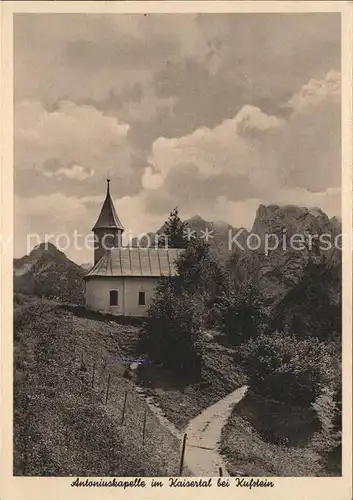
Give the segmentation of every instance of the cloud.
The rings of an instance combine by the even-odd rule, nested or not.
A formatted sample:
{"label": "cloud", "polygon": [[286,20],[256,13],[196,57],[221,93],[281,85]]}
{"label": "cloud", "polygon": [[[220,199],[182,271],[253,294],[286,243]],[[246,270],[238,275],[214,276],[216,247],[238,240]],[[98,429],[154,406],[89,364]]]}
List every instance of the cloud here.
{"label": "cloud", "polygon": [[[152,145],[158,137],[175,138],[184,137],[203,127],[213,129],[226,119],[231,119],[247,104],[269,116],[276,116],[280,102],[287,101],[297,89],[311,78],[321,79],[330,67],[340,70],[340,14],[239,14],[121,15],[37,14],[16,16],[14,24],[14,56],[15,100],[22,109],[24,102],[36,103],[50,114],[57,112],[63,102],[75,103],[79,110],[84,103],[107,118],[114,118],[123,126],[129,124],[128,139],[132,143],[136,178],[140,178],[140,169],[145,165]],[[115,168],[122,171],[120,178],[126,176],[125,168],[130,161],[120,153],[125,149],[120,146],[110,155],[108,146],[108,156],[117,156],[116,164],[103,157],[99,168],[76,157],[62,163],[61,168],[68,168],[73,162],[95,170]],[[48,151],[47,160],[57,158]],[[41,147],[46,150],[44,134]],[[21,184],[25,190],[27,179]]]}
{"label": "cloud", "polygon": [[[267,97],[270,86],[280,90],[298,87],[301,80],[323,72],[328,64],[332,67],[340,58],[340,14],[326,13],[290,14],[193,14],[165,15],[151,14],[147,15],[45,14],[17,15],[14,20],[15,75],[15,94],[18,101],[26,99],[40,100],[46,104],[65,99],[77,101],[89,98],[103,101],[113,89],[116,93],[123,92],[136,83],[150,82],[158,72],[166,69],[167,63],[173,65],[185,60],[205,67],[208,76],[229,77],[234,83],[245,73]],[[187,66],[189,73],[182,71],[174,82],[182,93],[181,81],[187,89],[194,77],[192,68]],[[199,81],[199,95],[206,81]],[[293,72],[293,60],[300,61]],[[168,80],[168,70],[164,75]]]}
{"label": "cloud", "polygon": [[328,99],[331,100],[336,100],[337,104],[340,102],[341,88],[341,76],[339,72],[333,70],[328,72],[324,79],[320,80],[311,79],[307,85],[302,86],[298,93],[297,93],[290,99],[288,104],[294,111],[299,113],[300,111],[307,110],[312,106],[319,106],[324,101]]}
{"label": "cloud", "polygon": [[[98,100],[104,100],[112,90],[117,93],[124,91],[136,83],[146,84],[152,80],[154,72],[164,67],[167,60],[177,60],[193,53],[195,58],[203,58],[208,49],[205,39],[197,24],[197,14],[161,16],[157,14],[147,15],[93,15],[49,15],[42,14],[30,16],[22,15],[16,16],[14,32],[15,60],[15,94],[17,100],[39,99],[49,105],[70,96],[71,100],[80,101],[88,98]],[[50,85],[49,81],[56,82]],[[30,72],[31,78],[27,79]]]}
{"label": "cloud", "polygon": [[213,205],[206,206],[203,210],[203,215],[206,219],[214,221],[218,219],[231,223],[235,228],[244,227],[251,231],[253,224],[256,211],[260,204],[268,205],[273,203],[281,205],[292,205],[301,206],[309,208],[319,207],[330,217],[340,214],[341,206],[341,192],[339,188],[329,188],[323,192],[314,194],[306,189],[294,189],[296,188],[276,192],[269,198],[264,197],[256,198],[250,198],[238,201],[229,200],[226,196],[218,196]]}
{"label": "cloud", "polygon": [[311,80],[308,85],[303,86],[293,97],[289,102],[293,109],[292,114],[288,117],[285,133],[281,135],[278,145],[278,164],[281,168],[281,178],[283,187],[296,186],[307,189],[313,192],[322,192],[331,187],[339,187],[341,183],[341,111],[340,88],[340,74],[330,71],[323,80]]}
{"label": "cloud", "polygon": [[[222,176],[228,176],[228,182],[233,181],[235,200],[239,195],[236,188],[238,180],[241,183],[244,197],[260,198],[274,196],[281,189],[301,188],[314,192],[324,192],[327,188],[340,186],[340,112],[339,75],[331,71],[323,81],[312,80],[297,92],[287,104],[293,109],[287,119],[267,114],[257,107],[246,105],[231,119],[225,120],[213,128],[201,127],[189,135],[176,138],[159,138],[154,142],[149,160],[151,166],[145,169],[144,177],[145,187],[156,190],[160,189],[167,190],[173,198],[173,192],[178,192],[176,180],[180,170],[180,177],[186,180],[187,172],[185,165],[193,166],[190,170],[193,193],[196,198],[210,178],[214,178],[215,196],[222,194],[221,190],[226,188],[224,183],[217,184],[216,179]],[[197,181],[193,182],[193,177],[199,180],[199,191],[197,187]]]}
{"label": "cloud", "polygon": [[[246,175],[256,183],[263,178],[265,166],[264,161],[264,150],[267,146],[272,150],[273,134],[284,127],[284,121],[276,117],[267,115],[257,108],[252,106],[244,106],[233,119],[226,120],[212,129],[203,127],[184,137],[167,139],[162,137],[157,139],[152,146],[152,154],[149,161],[153,167],[154,179],[159,174],[164,180],[170,175],[177,175],[177,169],[184,165],[191,164],[197,169],[200,181],[226,174],[234,178]],[[149,176],[152,171],[147,171],[144,175]]]}
{"label": "cloud", "polygon": [[159,173],[154,173],[153,167],[149,166],[147,166],[144,171],[142,178],[142,184],[143,188],[148,189],[156,189],[160,188],[163,184],[163,178],[161,174]]}
{"label": "cloud", "polygon": [[340,155],[340,75],[331,71],[321,81],[312,80],[297,91],[285,105],[291,110],[286,118],[268,114],[257,107],[246,105],[231,119],[224,120],[213,128],[203,127],[186,136],[170,138],[160,137],[153,144],[149,164],[145,169],[142,179],[143,190],[140,195],[145,211],[154,217],[164,216],[177,204],[186,218],[197,213],[211,220],[222,219],[237,226],[251,227],[257,206],[261,203],[296,204],[309,207],[320,206],[331,216],[340,214]]}
{"label": "cloud", "polygon": [[65,166],[71,164],[84,165],[89,168],[110,168],[120,159],[122,166],[129,165],[129,157],[130,153],[127,138],[129,128],[127,124],[121,123],[114,117],[110,117],[91,106],[79,106],[69,100],[60,102],[57,109],[49,112],[38,102],[24,101],[15,106],[15,158],[16,168],[22,169],[29,168],[41,168],[50,159],[54,159]]}
{"label": "cloud", "polygon": [[145,123],[149,123],[159,118],[161,114],[165,113],[169,114],[173,113],[173,109],[177,101],[177,97],[157,97],[154,86],[151,84],[141,86],[140,91],[141,94],[140,99],[126,101],[119,109],[119,115],[129,124],[137,122]]}
{"label": "cloud", "polygon": [[[281,205],[291,205],[304,206],[308,208],[313,208],[318,207],[325,211],[330,217],[340,214],[341,210],[341,189],[338,187],[333,188],[329,187],[324,191],[315,193],[303,188],[296,188],[280,191],[274,199],[274,203],[277,203]],[[268,204],[272,203],[268,200]]]}
{"label": "cloud", "polygon": [[59,177],[63,176],[69,179],[79,180],[81,181],[86,179],[90,177],[94,174],[93,170],[80,165],[74,164],[67,168],[61,167],[54,171],[55,172],[43,170],[44,176],[51,177],[55,176]]}
{"label": "cloud", "polygon": [[[320,206],[332,215],[340,212],[340,125],[339,75],[330,72],[322,81],[312,80],[297,92],[287,103],[293,111],[285,118],[267,114],[258,107],[246,105],[231,119],[224,120],[214,128],[202,127],[183,137],[168,138],[160,137],[153,144],[151,157],[141,176],[139,193],[118,197],[117,204],[119,214],[131,230],[140,232],[154,230],[160,225],[173,207],[177,204],[186,218],[196,213],[213,220],[222,219],[236,225],[249,225],[253,218],[256,207],[259,203],[300,204],[310,206]],[[46,175],[81,180],[92,177],[93,166],[98,168],[112,160],[112,143],[128,149],[127,138],[129,127],[87,106],[81,108],[70,103],[63,103],[58,111],[50,113],[37,104],[25,103],[17,108],[19,122],[17,136],[29,158],[42,168]],[[95,219],[104,195],[103,188],[99,196],[68,196],[61,193],[35,197],[21,201],[25,215],[60,219],[63,225],[73,213],[76,221]],[[59,157],[60,161],[44,161],[50,154]],[[39,136],[46,147],[40,148]],[[74,157],[82,161],[69,163]],[[24,156],[21,165],[27,166]],[[113,182],[113,189],[120,186]],[[79,122],[81,129],[77,131]]]}
{"label": "cloud", "polygon": [[40,195],[35,197],[23,199],[24,198],[17,198],[18,213],[22,215],[33,216],[48,216],[50,220],[57,219],[66,220],[75,213],[75,217],[81,217],[85,212],[85,208],[84,203],[85,199],[81,199],[76,197],[70,197],[60,193],[56,193],[49,195]]}
{"label": "cloud", "polygon": [[116,209],[121,219],[125,229],[124,238],[128,238],[132,236],[142,235],[141,234],[159,229],[165,220],[168,213],[160,214],[151,214],[146,211],[145,194],[144,190],[135,196],[126,196],[115,200]]}
{"label": "cloud", "polygon": [[156,230],[176,203],[185,217],[198,214],[209,219],[223,219],[235,225],[251,225],[258,203],[293,203],[321,206],[329,212],[339,211],[340,162],[340,14],[290,14],[97,15],[17,15],[14,22],[15,152],[15,190],[19,194],[17,227],[61,228],[77,226],[89,229],[104,196],[106,174],[110,174],[119,212],[124,224],[140,230]]}
{"label": "cloud", "polygon": [[59,191],[68,194],[99,194],[104,186],[104,180],[108,175],[114,180],[122,193],[129,187],[130,193],[137,189],[136,183],[140,184],[140,178],[134,167],[135,154],[129,138],[130,126],[113,116],[108,116],[91,105],[78,105],[70,101],[61,101],[55,109],[48,111],[38,102],[24,101],[15,106],[14,150],[16,191],[20,194],[27,196]]}

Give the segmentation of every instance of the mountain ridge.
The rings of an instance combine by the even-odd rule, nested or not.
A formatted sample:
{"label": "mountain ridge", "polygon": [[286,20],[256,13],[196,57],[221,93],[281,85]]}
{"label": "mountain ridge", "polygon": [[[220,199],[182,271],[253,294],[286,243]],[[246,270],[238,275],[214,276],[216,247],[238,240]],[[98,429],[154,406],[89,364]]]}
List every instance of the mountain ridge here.
{"label": "mountain ridge", "polygon": [[34,247],[30,253],[18,259],[14,259],[14,291],[21,293],[59,300],[63,302],[69,302],[82,305],[84,304],[84,283],[83,278],[86,273],[82,267],[69,259],[64,253],[59,250],[51,242],[45,242]]}
{"label": "mountain ridge", "polygon": [[[318,264],[325,261],[327,265],[340,266],[341,257],[339,248],[318,249],[318,240],[314,241],[311,248],[304,244],[303,249],[299,251],[292,248],[284,249],[284,240],[297,234],[321,236],[327,234],[333,238],[339,235],[341,230],[341,223],[338,217],[329,218],[323,210],[289,205],[282,206],[272,204],[268,205],[259,205],[251,231],[244,228],[236,228],[224,221],[218,222],[207,221],[196,215],[185,221],[190,229],[203,238],[208,234],[208,241],[213,252],[228,266],[230,274],[235,282],[247,280],[252,276],[257,276],[264,302],[271,308],[276,307],[301,279],[311,259]],[[79,265],[69,259],[49,241],[36,246],[29,254],[18,259],[14,259],[14,290],[42,296],[53,297],[80,304],[84,304],[84,291],[83,278],[92,263]],[[266,252],[265,241],[266,235],[272,235],[278,239],[278,247]],[[153,242],[154,236],[163,232],[164,224],[156,233],[148,233]],[[132,240],[132,246],[137,246],[137,240]],[[260,240],[260,244],[257,249],[254,244]],[[232,240],[237,234],[236,243]],[[338,294],[337,289],[332,295]]]}

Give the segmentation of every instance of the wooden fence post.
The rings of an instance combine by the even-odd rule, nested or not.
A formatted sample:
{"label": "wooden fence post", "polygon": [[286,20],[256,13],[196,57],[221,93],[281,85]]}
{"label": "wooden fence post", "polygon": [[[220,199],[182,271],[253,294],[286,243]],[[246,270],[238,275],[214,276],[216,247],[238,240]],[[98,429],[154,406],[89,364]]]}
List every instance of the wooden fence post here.
{"label": "wooden fence post", "polygon": [[107,404],[109,395],[110,381],[110,374],[108,374],[108,378],[107,385],[106,395],[105,404]]}
{"label": "wooden fence post", "polygon": [[126,405],[128,392],[129,391],[125,390],[124,402],[123,407],[121,421],[121,425],[123,425],[124,424],[125,414]]}
{"label": "wooden fence post", "polygon": [[147,409],[145,408],[143,424],[142,435],[142,446],[144,446],[145,438],[146,423],[147,417]]}
{"label": "wooden fence post", "polygon": [[94,362],[92,370],[92,377],[91,384],[92,388],[94,387],[94,383],[95,371],[95,367],[96,363]]}
{"label": "wooden fence post", "polygon": [[184,460],[185,451],[187,438],[187,434],[184,434],[182,447],[180,460],[179,475],[182,475]]}

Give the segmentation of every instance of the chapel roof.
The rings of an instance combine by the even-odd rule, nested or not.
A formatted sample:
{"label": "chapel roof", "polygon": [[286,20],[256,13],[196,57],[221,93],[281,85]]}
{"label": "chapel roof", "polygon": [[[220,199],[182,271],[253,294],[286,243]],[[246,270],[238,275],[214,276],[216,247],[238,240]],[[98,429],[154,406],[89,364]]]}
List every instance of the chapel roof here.
{"label": "chapel roof", "polygon": [[160,248],[143,248],[119,247],[108,250],[91,270],[87,273],[86,278],[94,276],[101,277],[120,277],[124,276],[151,277],[174,276],[178,275],[175,261],[183,250],[172,248],[168,249]]}
{"label": "chapel roof", "polygon": [[110,194],[109,183],[110,185],[110,179],[107,179],[107,190],[106,197],[103,204],[100,214],[92,230],[101,229],[119,229],[124,232],[124,228],[117,214],[112,200]]}

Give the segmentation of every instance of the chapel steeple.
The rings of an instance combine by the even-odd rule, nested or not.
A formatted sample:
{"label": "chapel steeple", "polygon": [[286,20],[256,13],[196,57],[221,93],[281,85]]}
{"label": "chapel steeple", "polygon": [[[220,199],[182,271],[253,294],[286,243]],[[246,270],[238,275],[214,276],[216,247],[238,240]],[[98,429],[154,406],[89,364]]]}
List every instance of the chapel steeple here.
{"label": "chapel steeple", "polygon": [[92,230],[93,232],[97,229],[111,229],[111,228],[119,230],[123,232],[124,228],[117,214],[112,200],[110,194],[110,180],[108,177],[107,182],[107,188],[106,197],[104,202],[99,216]]}
{"label": "chapel steeple", "polygon": [[108,177],[107,182],[107,189],[106,196],[101,211],[95,224],[92,229],[95,235],[94,264],[97,263],[108,249],[122,246],[122,233],[124,232],[124,228],[117,214],[112,200],[110,194],[110,180]]}

